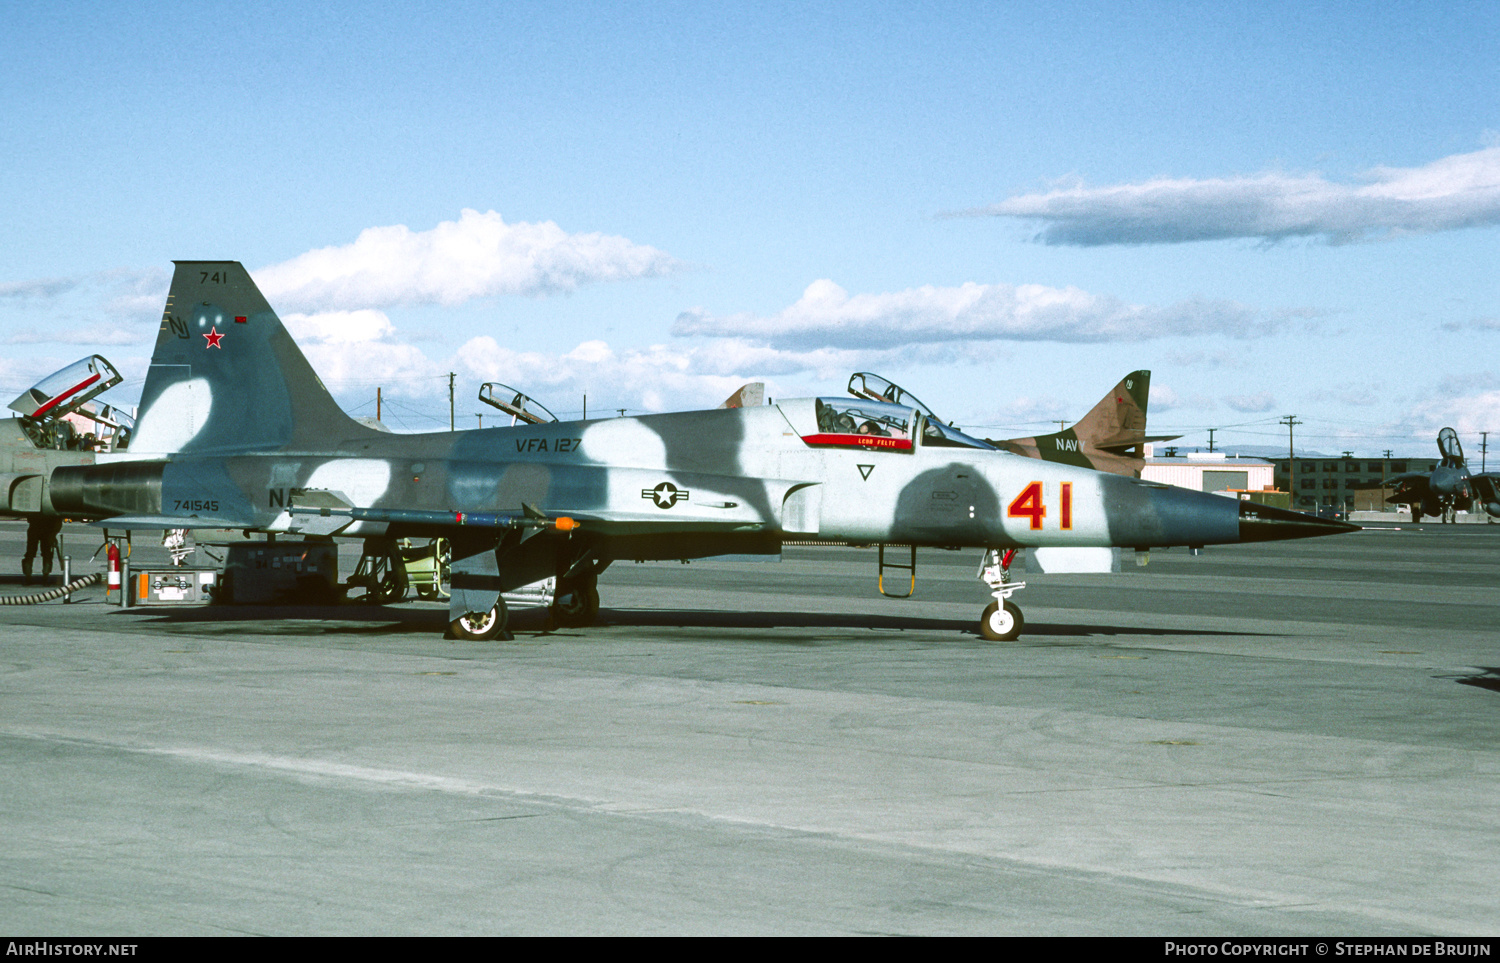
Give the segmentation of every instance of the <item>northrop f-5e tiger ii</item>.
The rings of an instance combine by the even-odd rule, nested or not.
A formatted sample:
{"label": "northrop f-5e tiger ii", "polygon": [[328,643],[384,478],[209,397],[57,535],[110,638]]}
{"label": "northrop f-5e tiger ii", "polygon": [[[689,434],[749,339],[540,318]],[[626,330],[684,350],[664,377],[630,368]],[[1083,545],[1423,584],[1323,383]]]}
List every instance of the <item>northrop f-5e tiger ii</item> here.
{"label": "northrop f-5e tiger ii", "polygon": [[130,448],[89,465],[57,468],[51,479],[50,498],[57,511],[98,518],[107,528],[235,528],[316,537],[447,538],[452,552],[451,635],[467,640],[495,638],[506,630],[504,592],[555,576],[558,595],[572,600],[574,624],[587,624],[598,610],[597,576],[612,562],[778,552],[784,538],[882,546],[882,568],[907,570],[883,559],[886,546],[915,547],[974,547],[986,552],[981,574],[995,596],[980,619],[980,633],[991,639],[1015,638],[1023,626],[1008,568],[1015,551],[1030,546],[1152,548],[1297,538],[1355,530],[1350,524],[996,450],[906,405],[840,396],[779,401],[773,405],[419,434],[391,434],[361,425],[339,409],[241,263],[180,261],[176,265]]}

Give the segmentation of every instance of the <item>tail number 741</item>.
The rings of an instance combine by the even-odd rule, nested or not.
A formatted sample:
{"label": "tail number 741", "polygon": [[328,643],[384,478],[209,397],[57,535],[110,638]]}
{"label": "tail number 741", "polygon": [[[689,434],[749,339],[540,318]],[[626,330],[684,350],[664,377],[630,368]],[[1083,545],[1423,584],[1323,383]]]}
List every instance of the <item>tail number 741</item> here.
{"label": "tail number 741", "polygon": [[[1007,509],[1007,518],[1028,518],[1030,530],[1041,530],[1048,512],[1044,499],[1042,481],[1033,481],[1024,488],[1009,505]],[[1060,484],[1058,511],[1060,530],[1072,530],[1072,483],[1064,482]]]}

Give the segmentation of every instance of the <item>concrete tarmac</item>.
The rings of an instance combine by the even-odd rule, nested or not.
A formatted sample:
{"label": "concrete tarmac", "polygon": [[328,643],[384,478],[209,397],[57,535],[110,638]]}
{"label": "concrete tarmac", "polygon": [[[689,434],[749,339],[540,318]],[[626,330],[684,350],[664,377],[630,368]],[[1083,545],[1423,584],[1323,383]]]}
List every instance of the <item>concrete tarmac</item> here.
{"label": "concrete tarmac", "polygon": [[[1500,647],[1500,535],[1491,527],[1426,525],[1299,542],[1154,553],[1149,566],[1113,576],[1027,576],[1025,635],[1016,643],[985,643],[975,629],[987,593],[974,576],[979,553],[922,552],[915,599],[899,603],[876,596],[873,550],[789,548],[780,563],[619,564],[604,574],[599,625],[547,634],[539,612],[516,613],[513,643],[444,642],[445,608],[419,602],[390,607],[114,609],[92,588],[74,602],[0,609],[0,930],[25,935],[394,934],[1035,934],[1495,936],[1500,902]],[[20,526],[0,526],[0,593],[19,594]],[[67,543],[80,568],[99,536],[70,526]]]}

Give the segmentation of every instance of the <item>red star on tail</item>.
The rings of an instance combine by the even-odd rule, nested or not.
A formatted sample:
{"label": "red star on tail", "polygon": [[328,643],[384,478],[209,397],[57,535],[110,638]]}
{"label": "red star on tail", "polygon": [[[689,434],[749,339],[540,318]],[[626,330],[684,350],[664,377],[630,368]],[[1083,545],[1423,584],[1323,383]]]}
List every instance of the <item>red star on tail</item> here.
{"label": "red star on tail", "polygon": [[207,341],[206,347],[221,348],[220,342],[225,336],[217,332],[216,326],[211,329],[210,333],[203,335]]}

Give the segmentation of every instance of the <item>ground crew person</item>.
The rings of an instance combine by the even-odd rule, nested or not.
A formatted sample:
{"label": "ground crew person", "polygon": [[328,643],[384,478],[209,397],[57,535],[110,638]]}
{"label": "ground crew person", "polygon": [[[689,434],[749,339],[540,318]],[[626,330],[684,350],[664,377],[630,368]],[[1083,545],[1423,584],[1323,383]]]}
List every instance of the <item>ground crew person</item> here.
{"label": "ground crew person", "polygon": [[62,525],[62,518],[57,516],[33,515],[28,518],[27,539],[25,554],[22,561],[23,584],[30,584],[32,580],[33,561],[40,545],[42,555],[42,575],[44,582],[50,577],[59,533]]}

